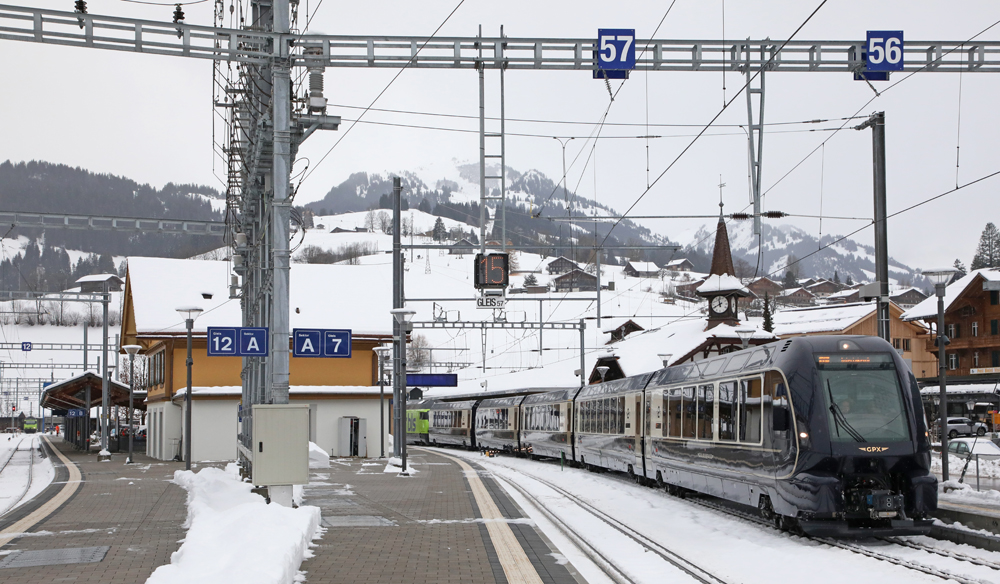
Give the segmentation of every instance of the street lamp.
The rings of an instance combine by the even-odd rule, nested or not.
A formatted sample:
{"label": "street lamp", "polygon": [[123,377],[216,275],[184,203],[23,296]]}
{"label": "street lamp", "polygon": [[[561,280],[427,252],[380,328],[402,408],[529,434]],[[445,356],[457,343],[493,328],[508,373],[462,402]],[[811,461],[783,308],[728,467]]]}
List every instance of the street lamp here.
{"label": "street lamp", "polygon": [[176,310],[185,320],[187,335],[187,357],[186,361],[187,375],[187,388],[185,396],[185,406],[186,410],[184,434],[184,448],[185,470],[190,470],[191,466],[192,434],[192,401],[191,397],[192,391],[192,332],[194,320],[203,312],[203,308],[190,306],[176,308]]}
{"label": "street lamp", "polygon": [[749,344],[750,339],[754,336],[755,330],[753,329],[736,329],[736,333],[740,339],[742,344],[742,349],[747,349]]}
{"label": "street lamp", "polygon": [[601,383],[604,383],[605,377],[610,368],[607,366],[600,366],[596,367],[596,369],[599,374],[601,378]]}
{"label": "street lamp", "polygon": [[394,443],[399,453],[401,460],[401,476],[409,476],[406,458],[406,433],[405,429],[406,415],[406,394],[405,371],[406,365],[405,344],[406,334],[412,329],[410,323],[415,313],[412,309],[396,308],[390,311],[397,323],[398,335],[394,336],[394,347],[395,357],[393,363],[394,402],[398,405],[396,409],[398,413]]}
{"label": "street lamp", "polygon": [[942,481],[948,481],[948,466],[947,445],[948,440],[947,427],[947,403],[945,349],[949,341],[944,333],[944,300],[946,292],[946,285],[957,271],[953,268],[942,268],[924,271],[923,275],[931,279],[935,286],[935,291],[937,298],[937,337],[939,376],[940,406],[939,410],[940,420],[939,424],[942,458]]}
{"label": "street lamp", "polygon": [[125,464],[131,464],[133,461],[133,424],[134,414],[133,405],[134,383],[134,358],[136,354],[142,347],[138,345],[126,345],[123,347],[129,356],[129,364],[130,368],[129,381],[128,439],[128,456]]}
{"label": "street lamp", "polygon": [[663,365],[663,367],[668,367],[669,365],[670,358],[672,357],[672,354],[657,354],[660,359]]}
{"label": "street lamp", "polygon": [[384,429],[384,360],[388,357],[388,353],[392,351],[392,347],[381,346],[374,348],[378,361],[378,370],[380,393],[380,422],[379,426],[380,430],[380,457],[385,458],[384,439],[385,434]]}

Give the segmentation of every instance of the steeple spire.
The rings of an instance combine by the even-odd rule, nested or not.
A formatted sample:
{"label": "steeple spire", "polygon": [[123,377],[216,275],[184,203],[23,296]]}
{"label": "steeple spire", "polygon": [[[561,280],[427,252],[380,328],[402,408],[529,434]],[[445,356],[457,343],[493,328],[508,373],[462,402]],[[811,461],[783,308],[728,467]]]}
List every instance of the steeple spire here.
{"label": "steeple spire", "polygon": [[720,184],[720,214],[717,229],[712,262],[710,272],[713,275],[721,275],[726,274],[735,276],[735,271],[730,248],[728,233],[723,213],[723,203],[721,199],[721,186],[725,186]]}

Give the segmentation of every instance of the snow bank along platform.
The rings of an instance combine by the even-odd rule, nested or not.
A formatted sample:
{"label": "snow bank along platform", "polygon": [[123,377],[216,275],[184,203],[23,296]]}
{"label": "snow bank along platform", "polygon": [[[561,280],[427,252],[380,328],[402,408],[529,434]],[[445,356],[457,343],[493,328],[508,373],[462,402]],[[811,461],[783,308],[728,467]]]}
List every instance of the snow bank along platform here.
{"label": "snow bank along platform", "polygon": [[463,460],[417,448],[409,448],[409,464],[416,472],[408,477],[397,477],[395,472],[388,472],[385,460],[332,459],[330,469],[311,469],[311,484],[305,487],[303,504],[320,507],[326,532],[314,548],[315,557],[305,560],[301,566],[308,581],[368,584],[412,582],[583,584],[583,580],[489,475]]}
{"label": "snow bank along platform", "polygon": [[933,536],[1000,552],[1000,505],[988,502],[981,502],[974,500],[938,500],[938,509],[933,515],[943,523],[948,525],[956,524],[968,529],[943,529],[936,525],[932,530]]}
{"label": "snow bank along platform", "polygon": [[71,582],[75,583],[144,582],[156,567],[168,563],[184,537],[183,523],[186,517],[186,493],[181,487],[169,482],[175,470],[183,468],[183,463],[155,461],[139,453],[135,453],[136,464],[124,465],[125,454],[114,455],[111,462],[98,462],[96,453],[86,454],[58,437],[46,436],[44,450],[54,465],[55,479],[45,490],[29,502],[0,518],[0,582]]}

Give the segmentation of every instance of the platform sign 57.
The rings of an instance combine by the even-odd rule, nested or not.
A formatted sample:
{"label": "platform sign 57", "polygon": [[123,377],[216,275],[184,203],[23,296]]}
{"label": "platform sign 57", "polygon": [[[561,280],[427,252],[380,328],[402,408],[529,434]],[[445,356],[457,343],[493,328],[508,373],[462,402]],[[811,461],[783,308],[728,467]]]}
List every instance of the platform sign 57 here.
{"label": "platform sign 57", "polygon": [[868,31],[865,49],[866,71],[902,71],[904,67],[904,52],[903,31]]}
{"label": "platform sign 57", "polygon": [[636,59],[635,52],[635,29],[599,29],[597,46],[598,62],[598,68],[608,70],[631,70],[635,68]]}

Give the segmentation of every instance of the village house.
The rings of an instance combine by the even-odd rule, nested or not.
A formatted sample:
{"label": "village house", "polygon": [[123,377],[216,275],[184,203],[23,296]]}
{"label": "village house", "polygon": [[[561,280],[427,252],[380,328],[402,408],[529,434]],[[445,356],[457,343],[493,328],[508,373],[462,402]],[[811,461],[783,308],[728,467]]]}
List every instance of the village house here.
{"label": "village house", "polygon": [[626,276],[641,278],[659,278],[661,270],[654,262],[626,261],[623,271]]}
{"label": "village house", "polygon": [[[1000,381],[1000,269],[993,268],[973,271],[948,286],[944,300],[945,332],[950,341],[946,350],[946,373],[947,377],[969,382]],[[904,313],[901,318],[910,321],[923,321],[928,328],[936,329],[937,315],[937,297],[932,295]],[[927,350],[937,356],[936,333],[926,339]],[[935,367],[922,377],[934,377],[937,372]]]}
{"label": "village house", "polygon": [[807,289],[803,287],[798,287],[784,290],[778,298],[778,303],[786,305],[799,306],[812,305],[815,301],[815,295]]}
{"label": "village house", "polygon": [[758,297],[763,298],[766,292],[771,299],[772,299],[780,295],[783,291],[782,286],[778,283],[765,276],[762,276],[745,285],[746,287]]}
{"label": "village house", "polygon": [[575,268],[574,270],[553,279],[556,292],[597,291],[598,280],[596,276]]}
{"label": "village house", "polygon": [[[192,460],[235,460],[244,358],[207,356],[207,328],[212,327],[238,327],[242,321],[240,302],[229,298],[229,266],[228,262],[129,257],[120,338],[121,345],[138,344],[147,364],[148,455],[164,461],[183,453],[181,441],[184,416],[188,415],[182,398],[186,392],[186,331],[184,318],[175,309],[180,306],[198,306],[205,311],[194,320],[192,361]],[[352,330],[351,358],[290,358],[290,402],[309,404],[309,439],[333,454],[342,452],[339,436],[340,418],[354,416],[367,420],[367,444],[378,444],[380,408],[374,348],[391,340],[392,319],[387,311],[373,308],[391,305],[388,287],[365,288],[343,284],[366,276],[359,271],[386,271],[382,266],[292,264],[290,279],[290,323],[292,328],[332,328]],[[336,302],[331,302],[330,290],[336,290]],[[370,281],[377,281],[380,276],[369,274]]]}
{"label": "village house", "polygon": [[574,270],[579,269],[578,264],[562,256],[559,256],[547,264],[546,269],[549,275],[564,274]]}
{"label": "village house", "polygon": [[451,246],[448,251],[448,255],[471,255],[478,246],[467,239],[463,238]]}
{"label": "village house", "polygon": [[816,297],[825,297],[837,292],[842,289],[841,285],[835,283],[829,280],[824,279],[820,279],[804,287]]}
{"label": "village house", "polygon": [[673,272],[689,272],[694,271],[694,266],[692,262],[684,257],[679,259],[675,259],[668,262],[663,266],[663,269]]}
{"label": "village house", "polygon": [[912,308],[924,300],[929,296],[918,288],[910,287],[890,294],[890,299],[905,310]]}

